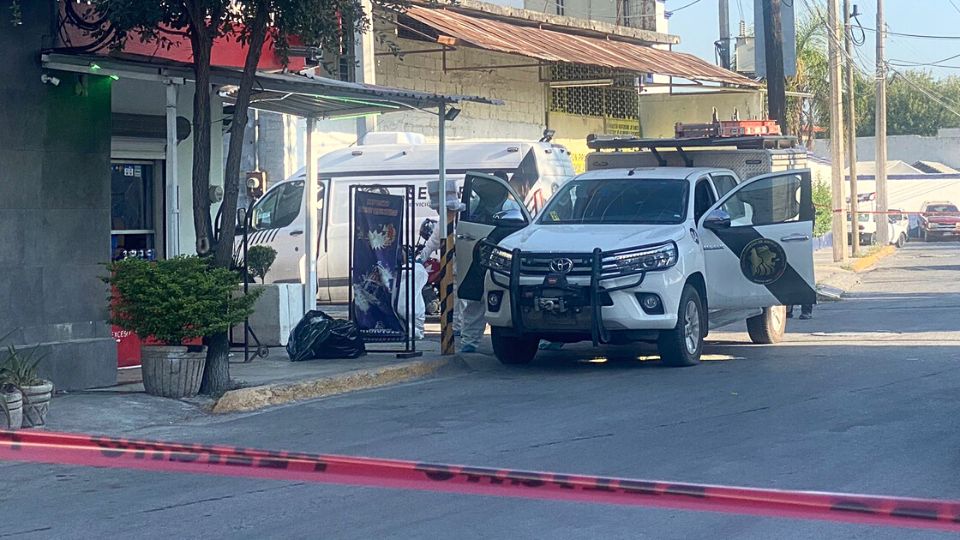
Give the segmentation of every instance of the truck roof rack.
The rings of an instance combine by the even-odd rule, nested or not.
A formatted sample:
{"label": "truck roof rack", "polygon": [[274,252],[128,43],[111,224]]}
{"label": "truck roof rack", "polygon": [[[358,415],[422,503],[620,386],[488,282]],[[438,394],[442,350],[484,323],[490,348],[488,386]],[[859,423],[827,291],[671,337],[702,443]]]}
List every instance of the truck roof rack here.
{"label": "truck roof rack", "polygon": [[646,139],[631,135],[615,135],[589,134],[585,145],[592,150],[642,150],[675,149],[682,152],[684,148],[723,147],[735,147],[739,149],[776,149],[795,148],[798,143],[797,138],[792,136],[772,135],[729,137],[669,138]]}

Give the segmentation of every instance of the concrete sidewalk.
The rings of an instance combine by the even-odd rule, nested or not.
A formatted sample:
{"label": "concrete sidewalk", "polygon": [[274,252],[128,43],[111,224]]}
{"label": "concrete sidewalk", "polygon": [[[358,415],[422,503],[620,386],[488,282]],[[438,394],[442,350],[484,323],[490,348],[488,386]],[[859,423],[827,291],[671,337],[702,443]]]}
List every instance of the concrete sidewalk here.
{"label": "concrete sidewalk", "polygon": [[861,283],[861,273],[866,272],[874,268],[879,261],[895,253],[896,249],[893,245],[880,248],[871,248],[865,251],[865,255],[856,259],[850,258],[843,262],[834,262],[831,248],[823,248],[814,252],[814,259],[815,275],[817,284],[818,300],[838,300],[846,293]]}
{"label": "concrete sidewalk", "polygon": [[[243,351],[235,349],[230,367],[231,377],[240,386],[216,400],[203,397],[178,400],[155,397],[145,394],[138,368],[120,370],[117,386],[93,390],[57,394],[52,402],[47,429],[61,431],[114,434],[150,427],[209,421],[213,415],[254,411],[268,407],[405,382],[466,369],[466,365],[455,356],[440,356],[438,324],[427,324],[427,339],[417,342],[417,351],[424,351],[422,356],[410,359],[399,359],[392,353],[369,353],[363,357],[354,359],[290,362],[284,348],[271,348],[269,356],[242,363]],[[389,348],[389,344],[370,344],[367,349]]]}

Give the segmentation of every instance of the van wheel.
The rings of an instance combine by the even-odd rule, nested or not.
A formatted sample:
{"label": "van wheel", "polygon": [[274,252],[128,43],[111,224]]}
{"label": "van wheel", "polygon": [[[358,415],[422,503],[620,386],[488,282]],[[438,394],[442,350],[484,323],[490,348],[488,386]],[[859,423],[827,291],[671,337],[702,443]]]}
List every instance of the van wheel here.
{"label": "van wheel", "polygon": [[782,340],[785,330],[787,321],[786,314],[786,306],[774,306],[764,308],[762,314],[746,319],[748,334],[753,344],[773,344],[778,343]]}
{"label": "van wheel", "polygon": [[903,248],[907,242],[907,238],[905,233],[901,233],[896,243],[896,247],[899,248]]}
{"label": "van wheel", "polygon": [[538,350],[539,342],[539,337],[526,335],[522,336],[515,336],[505,335],[504,329],[495,326],[491,328],[491,338],[494,354],[501,363],[507,365],[517,365],[530,363],[534,358]]}
{"label": "van wheel", "polygon": [[684,288],[680,299],[677,324],[674,329],[661,332],[658,341],[658,350],[662,361],[665,365],[673,367],[683,367],[697,365],[700,361],[703,345],[703,305],[699,294],[693,286],[686,284]]}

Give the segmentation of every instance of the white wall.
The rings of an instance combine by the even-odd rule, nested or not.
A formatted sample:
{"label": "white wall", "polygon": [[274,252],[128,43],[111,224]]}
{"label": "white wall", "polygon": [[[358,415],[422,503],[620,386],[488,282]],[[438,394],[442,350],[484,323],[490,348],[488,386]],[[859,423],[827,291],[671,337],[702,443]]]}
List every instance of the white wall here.
{"label": "white wall", "polygon": [[[452,138],[473,139],[499,139],[508,138],[539,139],[545,126],[545,87],[540,81],[537,67],[511,68],[497,68],[497,66],[533,63],[536,61],[520,56],[500,54],[482,50],[463,47],[447,54],[447,66],[452,68],[482,66],[482,70],[443,72],[442,56],[438,53],[404,55],[402,59],[391,55],[377,56],[376,78],[379,85],[446,94],[474,95],[503,100],[506,104],[499,106],[471,103],[457,105],[462,111],[456,120],[447,124],[447,136]],[[388,113],[378,118],[378,130],[383,131],[414,131],[434,139],[438,129],[437,116],[425,112]],[[430,46],[426,43],[401,39],[395,41],[404,50],[421,50]],[[377,52],[387,52],[386,47],[380,46]]]}
{"label": "white wall", "polygon": [[728,120],[732,118],[735,111],[739,111],[739,116],[742,120],[762,118],[763,112],[762,98],[760,92],[700,92],[698,93],[686,93],[641,95],[639,99],[640,125],[644,137],[655,138],[673,137],[675,132],[675,123],[707,123],[711,121],[713,108],[716,106],[720,120]]}
{"label": "white wall", "polygon": [[[911,164],[920,160],[941,162],[954,168],[960,168],[960,130],[954,129],[944,129],[935,137],[928,137],[913,135],[887,136],[887,160],[901,160]],[[858,161],[867,161],[874,160],[876,155],[876,144],[875,137],[857,137],[857,144]],[[814,146],[814,154],[830,160],[830,139],[816,139]]]}

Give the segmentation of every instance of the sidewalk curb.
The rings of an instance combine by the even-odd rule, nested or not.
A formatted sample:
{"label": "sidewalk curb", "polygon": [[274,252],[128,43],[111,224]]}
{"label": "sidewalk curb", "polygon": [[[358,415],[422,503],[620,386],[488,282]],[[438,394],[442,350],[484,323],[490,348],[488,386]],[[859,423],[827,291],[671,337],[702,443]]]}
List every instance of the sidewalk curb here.
{"label": "sidewalk curb", "polygon": [[851,263],[850,267],[852,271],[859,273],[871,268],[881,260],[891,255],[896,252],[896,247],[889,245],[887,245],[867,256],[857,259]]}
{"label": "sidewalk curb", "polygon": [[463,367],[462,360],[455,356],[448,356],[429,359],[412,360],[385,367],[356,370],[332,376],[287,383],[278,383],[237,389],[226,392],[214,405],[211,412],[217,414],[254,411],[268,407],[316,398],[336,395],[359,390],[377,388],[428,377],[449,370]]}

